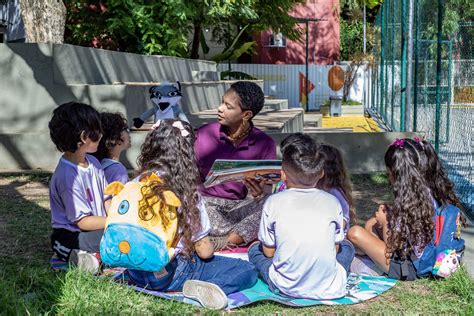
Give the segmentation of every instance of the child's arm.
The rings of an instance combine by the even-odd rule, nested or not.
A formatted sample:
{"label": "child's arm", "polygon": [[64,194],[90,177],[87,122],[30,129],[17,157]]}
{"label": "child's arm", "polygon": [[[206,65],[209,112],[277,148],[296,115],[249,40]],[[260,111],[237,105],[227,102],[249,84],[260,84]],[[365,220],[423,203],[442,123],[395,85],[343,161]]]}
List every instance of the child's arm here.
{"label": "child's arm", "polygon": [[382,229],[382,238],[385,243],[387,243],[388,237],[388,225],[386,215],[387,211],[389,211],[389,207],[387,205],[383,204],[381,205],[380,205],[376,213],[375,214],[375,219],[377,223]]}
{"label": "child's arm", "polygon": [[208,259],[214,256],[214,249],[212,244],[208,236],[206,236],[199,240],[195,243],[195,250],[200,259]]}
{"label": "child's arm", "polygon": [[262,242],[262,247],[264,255],[269,258],[272,258],[274,255],[276,250],[277,249],[273,247],[269,247],[265,246]]}
{"label": "child's arm", "polygon": [[94,216],[90,215],[92,216],[87,216],[83,217],[76,222],[77,226],[83,231],[92,231],[101,229],[105,229],[106,217],[100,216]]}
{"label": "child's arm", "polygon": [[112,199],[108,199],[104,201],[104,206],[106,213],[107,214],[108,214],[111,204]]}

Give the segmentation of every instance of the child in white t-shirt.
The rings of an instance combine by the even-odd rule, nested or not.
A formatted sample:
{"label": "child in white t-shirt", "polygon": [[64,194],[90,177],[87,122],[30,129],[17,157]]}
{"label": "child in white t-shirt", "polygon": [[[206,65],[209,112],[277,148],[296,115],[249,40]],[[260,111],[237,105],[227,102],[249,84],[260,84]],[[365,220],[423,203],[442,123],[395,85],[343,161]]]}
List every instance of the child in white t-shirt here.
{"label": "child in white t-shirt", "polygon": [[264,206],[258,237],[260,242],[252,245],[249,250],[249,259],[255,266],[260,276],[269,286],[272,291],[296,298],[319,299],[335,299],[346,295],[347,272],[343,266],[349,266],[354,254],[353,250],[343,257],[349,264],[336,261],[336,243],[344,239],[344,226],[342,209],[338,200],[332,195],[322,190],[315,188],[317,182],[324,174],[323,168],[325,157],[318,144],[307,135],[297,134],[291,136],[293,141],[283,146],[282,179],[286,182],[288,189],[282,192],[275,194],[268,198]]}

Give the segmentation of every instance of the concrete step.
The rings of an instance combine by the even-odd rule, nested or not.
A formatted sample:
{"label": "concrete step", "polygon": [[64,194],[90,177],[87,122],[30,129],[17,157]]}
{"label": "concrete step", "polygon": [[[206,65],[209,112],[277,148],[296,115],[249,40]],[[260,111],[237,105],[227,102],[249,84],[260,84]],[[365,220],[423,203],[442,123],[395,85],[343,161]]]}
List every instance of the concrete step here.
{"label": "concrete step", "polygon": [[342,115],[363,115],[364,113],[364,106],[362,105],[358,106],[342,106]]}
{"label": "concrete step", "polygon": [[[297,109],[275,110],[263,109],[257,116],[252,119],[255,126],[260,129],[270,134],[277,133],[290,133],[303,132],[303,109]],[[188,114],[191,125],[197,128],[207,123],[215,122],[217,119],[217,110],[209,110]],[[133,128],[132,132],[148,131],[153,123],[151,122],[146,122],[141,128],[137,129]]]}
{"label": "concrete step", "polygon": [[[180,82],[183,96],[181,100],[181,106],[184,112],[188,113],[192,113],[215,109],[220,105],[223,96],[225,92],[236,80],[227,80],[223,81],[208,81],[196,82],[186,81]],[[159,82],[155,83],[127,82],[121,84],[124,84],[126,88],[126,102],[128,113],[126,113],[132,117],[136,117],[142,113],[148,108],[152,106],[148,91],[151,86],[159,84]],[[263,80],[251,80],[262,87],[263,87]]]}
{"label": "concrete step", "polygon": [[[203,60],[195,60],[176,57],[154,55],[150,56],[85,47],[63,44],[43,44],[41,46],[52,47],[52,55],[54,71],[54,83],[67,85],[74,84],[110,84],[128,82],[142,82],[181,81],[207,81],[219,79],[215,62]],[[29,44],[13,44],[19,47],[29,45]]]}
{"label": "concrete step", "polygon": [[269,98],[265,98],[265,101],[263,109],[273,109],[275,110],[288,109],[288,100],[284,99],[277,99]]}
{"label": "concrete step", "polygon": [[[269,133],[290,133],[303,132],[304,123],[303,118],[304,113],[302,109],[289,109],[277,110],[263,109],[259,114],[252,119],[256,127]],[[189,118],[193,126],[200,126],[206,123],[215,122],[217,118],[217,110],[209,110],[190,114]]]}
{"label": "concrete step", "polygon": [[322,119],[323,115],[322,114],[312,113],[305,113],[304,116],[304,124],[305,128],[308,127],[312,127],[310,128],[317,127],[322,127]]}
{"label": "concrete step", "polygon": [[344,133],[353,132],[353,129],[351,128],[333,128],[313,127],[306,127],[305,125],[304,132],[307,133]]}

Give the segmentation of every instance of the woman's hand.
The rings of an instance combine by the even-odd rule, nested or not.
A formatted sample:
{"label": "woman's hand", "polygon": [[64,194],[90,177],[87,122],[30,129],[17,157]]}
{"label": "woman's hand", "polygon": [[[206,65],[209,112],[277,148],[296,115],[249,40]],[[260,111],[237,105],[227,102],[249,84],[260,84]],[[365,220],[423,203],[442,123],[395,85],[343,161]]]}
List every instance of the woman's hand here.
{"label": "woman's hand", "polygon": [[251,195],[255,198],[256,198],[262,195],[264,192],[265,181],[262,180],[258,181],[254,179],[248,178],[244,180],[244,183],[248,189]]}

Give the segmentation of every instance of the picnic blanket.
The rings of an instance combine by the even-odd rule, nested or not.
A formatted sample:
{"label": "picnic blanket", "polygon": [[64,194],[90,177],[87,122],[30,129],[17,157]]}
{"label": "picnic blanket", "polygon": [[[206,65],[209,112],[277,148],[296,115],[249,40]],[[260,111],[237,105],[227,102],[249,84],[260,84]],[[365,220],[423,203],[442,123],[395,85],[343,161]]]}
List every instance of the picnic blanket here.
{"label": "picnic blanket", "polygon": [[[267,284],[260,280],[251,288],[228,295],[228,304],[227,309],[233,309],[254,303],[260,301],[274,301],[288,306],[301,307],[317,305],[327,305],[356,304],[373,298],[385,292],[393,287],[397,281],[383,276],[374,276],[351,273],[348,278],[347,288],[348,294],[342,298],[331,300],[296,299],[275,294],[270,291]],[[193,305],[200,306],[199,302],[184,297],[181,292],[166,292],[154,291],[128,284],[126,277],[122,270],[115,270],[114,279],[115,280],[124,284],[139,292],[170,300],[174,300]],[[230,251],[221,251],[215,255],[220,255],[248,260],[247,252],[247,248],[237,248]],[[57,269],[67,269],[67,264],[57,259],[56,261],[51,261],[51,266]]]}

